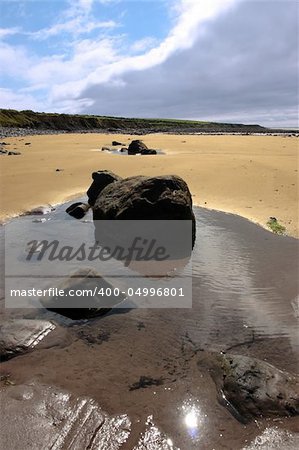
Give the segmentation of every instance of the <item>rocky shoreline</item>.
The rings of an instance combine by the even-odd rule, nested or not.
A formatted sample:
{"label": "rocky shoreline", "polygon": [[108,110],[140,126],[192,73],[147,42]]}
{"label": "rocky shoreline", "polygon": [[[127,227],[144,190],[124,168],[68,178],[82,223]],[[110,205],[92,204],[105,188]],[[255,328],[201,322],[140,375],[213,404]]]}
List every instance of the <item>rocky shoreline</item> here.
{"label": "rocky shoreline", "polygon": [[257,135],[278,136],[299,137],[299,133],[295,130],[277,130],[265,129],[265,131],[255,130],[249,132],[247,131],[232,131],[228,129],[228,131],[204,130],[197,132],[189,128],[180,127],[169,130],[147,128],[125,129],[107,129],[103,128],[85,129],[80,128],[71,130],[63,129],[51,129],[43,128],[39,129],[33,128],[3,127],[0,126],[0,139],[3,139],[13,137],[20,137],[36,135],[78,134],[88,134],[92,133],[109,134],[119,134],[140,135],[160,133],[166,134],[185,135],[245,135]]}

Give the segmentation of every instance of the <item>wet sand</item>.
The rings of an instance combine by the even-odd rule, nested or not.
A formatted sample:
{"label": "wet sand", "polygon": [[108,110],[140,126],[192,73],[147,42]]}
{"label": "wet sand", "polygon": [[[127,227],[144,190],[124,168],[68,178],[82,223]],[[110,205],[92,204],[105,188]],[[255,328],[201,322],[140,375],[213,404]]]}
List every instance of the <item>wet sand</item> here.
{"label": "wet sand", "polygon": [[[2,364],[2,371],[11,374],[11,380],[18,385],[32,380],[66,389],[76,394],[93,397],[110,414],[127,413],[132,420],[134,430],[126,448],[131,449],[148,416],[153,416],[154,420],[176,447],[182,450],[217,449],[243,449],[265,430],[274,427],[277,433],[287,429],[294,437],[299,430],[298,418],[259,419],[245,425],[237,421],[217,400],[216,388],[208,372],[197,365],[199,355],[207,351],[225,351],[260,358],[283,370],[298,372],[298,328],[296,304],[298,293],[298,241],[291,238],[273,235],[245,219],[228,214],[197,208],[196,212],[197,224],[197,240],[193,258],[193,309],[119,309],[103,317],[84,322],[75,322],[44,310],[38,311],[4,310],[2,319],[13,316],[51,319],[63,326],[64,334],[45,341],[31,353],[17,357]],[[142,375],[162,382],[161,384],[132,390]],[[195,415],[196,421],[186,420],[191,411]],[[64,205],[55,214],[63,215]],[[279,449],[274,442],[272,448]],[[289,449],[296,449],[296,444]]]}
{"label": "wet sand", "polygon": [[[96,170],[109,169],[124,177],[142,174],[146,175],[177,174],[185,179],[192,193],[194,204],[199,206],[238,214],[264,226],[271,215],[286,227],[287,235],[299,237],[298,222],[298,140],[294,137],[272,136],[225,136],[165,135],[161,134],[140,136],[100,134],[64,134],[62,135],[30,136],[23,138],[8,138],[4,141],[12,144],[5,149],[20,151],[20,156],[1,156],[2,169],[1,176],[2,195],[1,206],[1,219],[3,220],[41,205],[56,204],[85,192],[91,181],[91,173]],[[111,145],[113,139],[128,145],[131,139],[141,138],[149,147],[163,150],[165,155],[141,156],[116,155],[100,151],[103,146]]]}

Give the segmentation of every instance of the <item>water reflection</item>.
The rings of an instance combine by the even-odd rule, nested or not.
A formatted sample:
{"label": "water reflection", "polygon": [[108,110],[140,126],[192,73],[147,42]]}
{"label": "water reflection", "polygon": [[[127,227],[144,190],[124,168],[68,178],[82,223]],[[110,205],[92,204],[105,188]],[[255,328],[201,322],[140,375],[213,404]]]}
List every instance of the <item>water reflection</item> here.
{"label": "water reflection", "polygon": [[198,404],[198,400],[188,399],[183,404],[181,408],[182,412],[183,420],[183,424],[187,432],[189,437],[193,440],[198,440],[200,437],[201,431],[206,415],[203,414],[201,409]]}

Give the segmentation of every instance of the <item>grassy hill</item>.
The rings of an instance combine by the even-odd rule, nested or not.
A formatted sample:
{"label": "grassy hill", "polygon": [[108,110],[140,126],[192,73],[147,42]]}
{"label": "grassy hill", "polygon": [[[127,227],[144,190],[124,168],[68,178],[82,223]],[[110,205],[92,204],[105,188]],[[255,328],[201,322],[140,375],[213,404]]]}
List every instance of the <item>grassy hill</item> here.
{"label": "grassy hill", "polygon": [[200,132],[213,133],[237,132],[248,133],[264,132],[271,131],[266,128],[256,125],[232,124],[170,119],[151,119],[112,117],[89,115],[78,115],[36,112],[29,110],[20,111],[7,109],[0,109],[0,127],[18,128],[40,130],[66,131],[70,132],[81,131],[87,131],[126,132],[149,132],[192,133]]}

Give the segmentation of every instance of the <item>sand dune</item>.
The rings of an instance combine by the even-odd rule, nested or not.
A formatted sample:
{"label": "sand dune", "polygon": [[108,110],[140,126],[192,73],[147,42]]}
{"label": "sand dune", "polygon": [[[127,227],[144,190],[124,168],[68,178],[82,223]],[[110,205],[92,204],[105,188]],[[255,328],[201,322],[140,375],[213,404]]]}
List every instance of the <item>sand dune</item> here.
{"label": "sand dune", "polygon": [[[298,140],[294,137],[270,136],[225,136],[165,135],[161,134],[140,136],[97,134],[64,134],[56,135],[18,137],[5,139],[11,144],[5,149],[20,151],[21,156],[1,156],[2,167],[1,176],[2,195],[1,208],[1,220],[6,219],[40,205],[58,203],[85,192],[91,181],[91,172],[102,169],[109,169],[124,177],[139,174],[149,175],[176,174],[184,178],[190,187],[195,205],[239,214],[264,226],[270,216],[275,216],[279,222],[285,226],[289,235],[299,237],[298,222]],[[166,154],[151,156],[133,156],[115,155],[100,151],[102,146],[110,145],[113,139],[127,144],[134,138],[141,138],[149,147],[163,150]]]}

